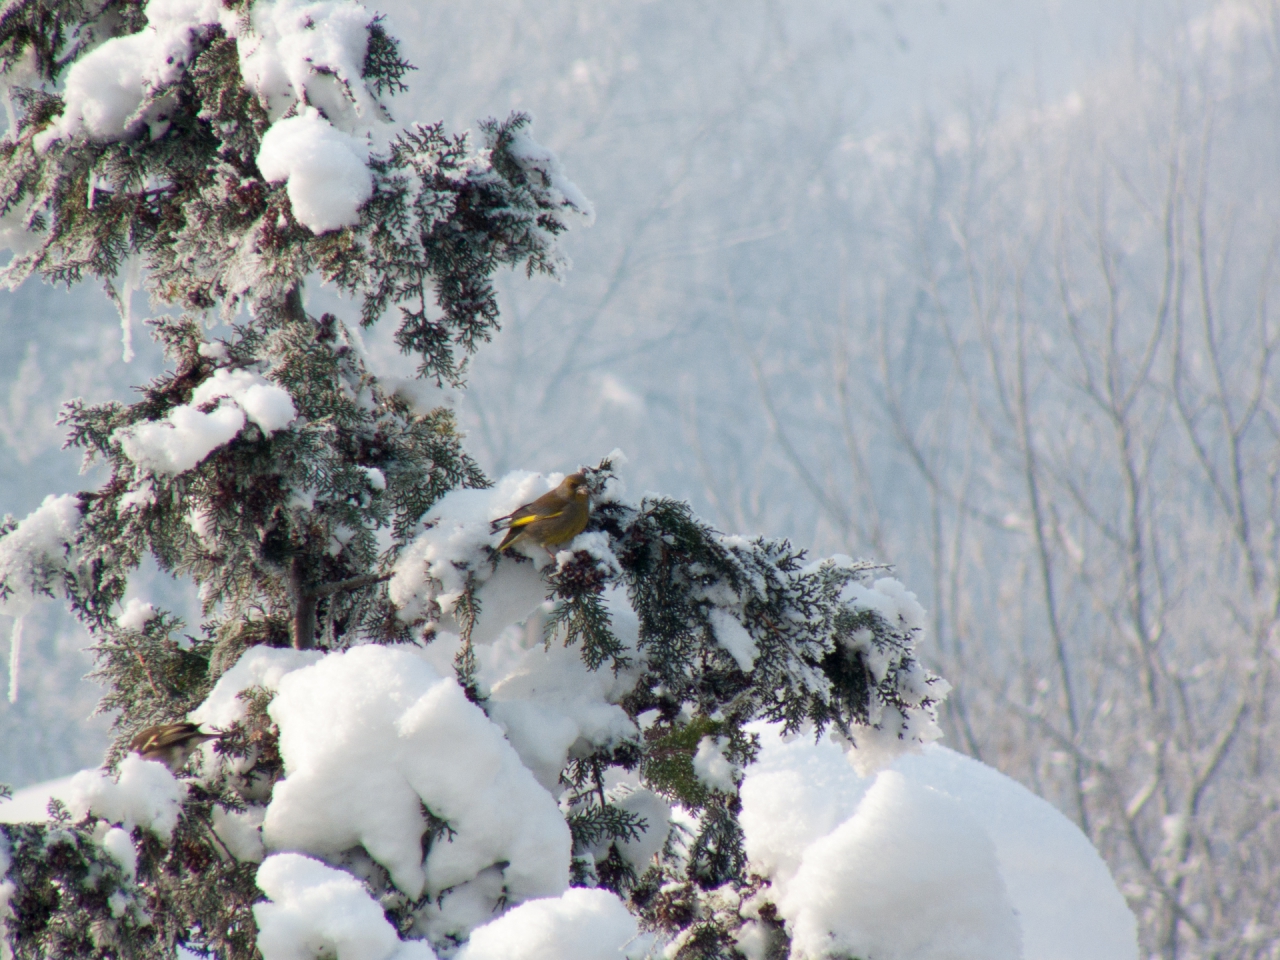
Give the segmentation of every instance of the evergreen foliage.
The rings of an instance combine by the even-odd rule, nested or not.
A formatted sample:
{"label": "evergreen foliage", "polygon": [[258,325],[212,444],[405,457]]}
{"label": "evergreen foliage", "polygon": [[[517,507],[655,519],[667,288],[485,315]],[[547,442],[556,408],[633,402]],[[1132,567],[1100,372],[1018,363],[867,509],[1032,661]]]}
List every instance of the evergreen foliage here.
{"label": "evergreen foliage", "polygon": [[[268,646],[334,652],[359,644],[430,643],[441,612],[407,623],[389,596],[388,581],[429,511],[448,491],[489,483],[465,452],[448,409],[421,410],[368,369],[354,333],[337,317],[306,312],[304,282],[328,282],[359,299],[363,326],[393,313],[397,340],[427,378],[460,384],[468,357],[498,326],[493,273],[507,266],[556,276],[564,264],[554,240],[586,206],[529,136],[527,116],[482,124],[483,151],[437,126],[413,126],[371,145],[368,192],[353,223],[317,233],[298,219],[291,183],[264,178],[258,160],[272,124],[312,116],[307,90],[281,115],[244,78],[242,42],[254,24],[249,4],[186,31],[186,56],[163,82],[149,84],[118,132],[98,136],[66,124],[68,74],[112,40],[143,34],[152,5],[110,0],[102,6],[18,1],[0,14],[0,65],[27,73],[17,124],[0,147],[0,207],[34,239],[5,269],[10,284],[35,275],[60,284],[96,278],[111,294],[130,257],[144,264],[150,298],[166,312],[151,322],[172,366],[132,403],[68,404],[69,442],[110,474],[99,490],[81,494],[56,536],[17,550],[24,526],[6,519],[0,549],[11,549],[0,598],[62,596],[91,633],[117,737],[106,763],[116,770],[131,737],[151,724],[185,719],[248,649]],[[576,884],[612,889],[683,958],[733,955],[743,900],[760,882],[747,876],[735,782],[710,783],[698,772],[699,752],[713,748],[735,770],[755,756],[751,721],[775,720],[791,731],[881,732],[907,740],[946,689],[913,659],[914,628],[859,605],[849,589],[868,581],[876,566],[837,560],[813,564],[787,542],[721,537],[677,501],[653,497],[633,506],[609,495],[609,461],[588,471],[597,506],[588,532],[605,537],[609,556],[582,548],[547,571],[546,643],[572,645],[592,671],[636,671],[636,683],[619,703],[639,732],[570,758],[561,776]],[[3,936],[17,958],[172,957],[178,947],[227,960],[257,957],[254,864],[240,861],[214,827],[219,818],[263,803],[284,772],[268,688],[243,690],[244,719],[222,732],[211,762],[187,777],[178,823],[167,836],[139,825],[130,831],[137,864],[124,864],[103,842],[109,823],[94,815],[0,829],[12,889]],[[379,125],[390,116],[378,96],[401,88],[409,69],[380,18],[367,17],[360,78],[337,77],[350,102],[375,103]],[[634,865],[624,849],[656,827],[606,788],[615,771],[628,772],[696,820],[695,830],[675,826],[650,864]],[[130,576],[146,557],[198,586],[203,619],[192,631],[172,613],[123,607]],[[359,850],[345,853],[399,932],[408,935],[432,903],[397,892],[387,872]],[[456,670],[470,701],[487,706],[469,637],[481,609],[473,576],[454,612],[465,640]],[[641,624],[634,649],[615,632],[605,596],[621,590]],[[732,615],[755,651],[749,664],[724,646],[715,618]],[[424,804],[423,856],[453,829]],[[210,340],[205,320],[227,322],[228,336]],[[486,565],[529,562],[488,551]]]}

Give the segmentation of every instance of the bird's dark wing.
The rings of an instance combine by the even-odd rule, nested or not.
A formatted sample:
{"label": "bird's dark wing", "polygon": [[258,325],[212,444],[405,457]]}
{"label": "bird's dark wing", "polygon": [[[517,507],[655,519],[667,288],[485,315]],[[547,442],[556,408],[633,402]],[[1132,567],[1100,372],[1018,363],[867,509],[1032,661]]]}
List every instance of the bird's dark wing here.
{"label": "bird's dark wing", "polygon": [[497,519],[491,522],[491,530],[496,530],[511,527],[518,527],[540,519],[547,519],[559,516],[565,511],[565,501],[555,489],[543,495],[535,500],[520,507],[509,515]]}

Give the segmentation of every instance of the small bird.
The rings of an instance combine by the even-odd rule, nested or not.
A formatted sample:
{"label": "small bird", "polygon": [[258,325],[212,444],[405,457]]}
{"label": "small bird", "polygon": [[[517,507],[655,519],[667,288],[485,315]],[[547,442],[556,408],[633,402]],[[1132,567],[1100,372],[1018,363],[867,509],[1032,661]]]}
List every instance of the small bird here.
{"label": "small bird", "polygon": [[140,731],[130,741],[129,750],[140,755],[144,759],[163,763],[174,774],[182,770],[196,749],[205,742],[220,737],[219,733],[207,733],[200,730],[199,725],[187,722],[153,725]]}
{"label": "small bird", "polygon": [[565,477],[557,488],[520,507],[511,514],[493,521],[491,525],[494,530],[507,529],[507,534],[497,549],[501,552],[518,543],[530,542],[540,545],[550,554],[554,554],[552,548],[568,542],[582,532],[588,522],[590,490],[583,473],[575,473]]}

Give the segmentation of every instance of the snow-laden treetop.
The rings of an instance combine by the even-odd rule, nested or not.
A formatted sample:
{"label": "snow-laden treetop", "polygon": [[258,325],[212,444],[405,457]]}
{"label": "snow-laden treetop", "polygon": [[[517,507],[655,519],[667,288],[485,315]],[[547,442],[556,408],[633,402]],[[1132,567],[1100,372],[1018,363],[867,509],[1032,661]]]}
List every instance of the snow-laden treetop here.
{"label": "snow-laden treetop", "polygon": [[243,307],[260,320],[283,312],[302,279],[312,274],[364,299],[361,322],[371,324],[390,308],[400,307],[400,344],[420,357],[424,373],[456,380],[466,353],[491,333],[498,315],[489,277],[502,264],[555,275],[566,265],[554,239],[574,220],[591,220],[591,208],[553,156],[530,139],[525,116],[483,123],[483,150],[434,126],[396,127],[383,98],[402,87],[409,69],[379,17],[354,0],[220,4],[217,0],[171,0],[43,3],[17,0],[0,16],[0,65],[5,71],[11,120],[4,146],[0,192],[8,238],[19,251],[4,274],[12,285],[34,273],[68,284],[90,274],[109,285],[128,258],[139,257],[147,272],[147,288],[156,304],[231,318]]}

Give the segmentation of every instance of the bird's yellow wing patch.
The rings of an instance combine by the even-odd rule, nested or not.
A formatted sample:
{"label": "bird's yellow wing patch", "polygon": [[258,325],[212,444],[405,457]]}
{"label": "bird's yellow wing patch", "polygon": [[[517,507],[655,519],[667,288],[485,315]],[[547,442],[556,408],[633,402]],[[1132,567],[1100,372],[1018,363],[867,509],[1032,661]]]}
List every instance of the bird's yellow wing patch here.
{"label": "bird's yellow wing patch", "polygon": [[552,519],[561,516],[565,511],[561,510],[554,513],[541,515],[537,514],[532,514],[517,518],[512,520],[509,525],[512,528],[526,525],[535,521],[540,520]]}

